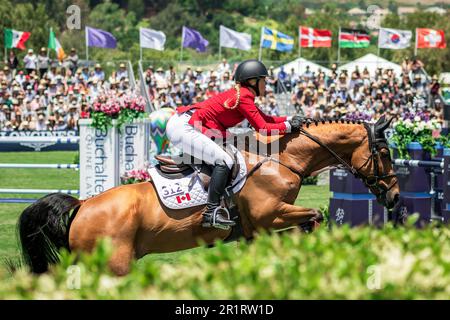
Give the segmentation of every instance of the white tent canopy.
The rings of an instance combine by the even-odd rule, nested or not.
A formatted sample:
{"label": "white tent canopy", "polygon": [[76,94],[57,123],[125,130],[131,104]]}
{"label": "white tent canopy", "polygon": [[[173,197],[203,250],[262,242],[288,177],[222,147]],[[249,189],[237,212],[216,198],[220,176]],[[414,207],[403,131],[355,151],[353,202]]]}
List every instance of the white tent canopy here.
{"label": "white tent canopy", "polygon": [[378,68],[386,69],[390,68],[394,71],[396,76],[400,77],[402,70],[401,66],[395,63],[389,61],[376,55],[370,53],[366,55],[353,61],[343,65],[338,68],[338,71],[345,69],[349,75],[358,67],[359,71],[362,72],[366,67],[368,70],[370,75],[373,76]]}
{"label": "white tent canopy", "polygon": [[320,70],[326,74],[328,74],[331,70],[327,68],[312,62],[300,57],[280,67],[274,69],[276,75],[280,71],[281,67],[283,67],[285,72],[289,74],[290,72],[291,74],[291,69],[294,69],[294,73],[302,75],[306,71],[306,67],[309,66],[310,71],[316,74],[316,76],[319,72],[319,70]]}

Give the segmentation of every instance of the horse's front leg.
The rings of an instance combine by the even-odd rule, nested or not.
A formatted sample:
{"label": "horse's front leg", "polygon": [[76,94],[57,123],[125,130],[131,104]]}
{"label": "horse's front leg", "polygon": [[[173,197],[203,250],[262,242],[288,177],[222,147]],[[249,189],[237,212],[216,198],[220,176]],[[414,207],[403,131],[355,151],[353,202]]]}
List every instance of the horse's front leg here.
{"label": "horse's front leg", "polygon": [[274,224],[278,227],[281,226],[285,227],[294,226],[302,226],[306,224],[311,224],[320,223],[323,219],[323,214],[316,209],[312,208],[306,208],[285,203],[282,206],[280,211],[274,220]]}

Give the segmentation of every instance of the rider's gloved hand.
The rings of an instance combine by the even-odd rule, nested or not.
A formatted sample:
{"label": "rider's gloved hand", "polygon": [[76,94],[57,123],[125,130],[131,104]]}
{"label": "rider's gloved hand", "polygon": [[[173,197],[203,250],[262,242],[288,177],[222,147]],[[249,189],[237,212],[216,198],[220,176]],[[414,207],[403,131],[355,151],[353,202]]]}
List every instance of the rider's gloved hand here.
{"label": "rider's gloved hand", "polygon": [[288,121],[290,128],[290,132],[299,132],[303,122],[303,118],[297,115],[295,116],[293,116],[292,119],[288,120]]}

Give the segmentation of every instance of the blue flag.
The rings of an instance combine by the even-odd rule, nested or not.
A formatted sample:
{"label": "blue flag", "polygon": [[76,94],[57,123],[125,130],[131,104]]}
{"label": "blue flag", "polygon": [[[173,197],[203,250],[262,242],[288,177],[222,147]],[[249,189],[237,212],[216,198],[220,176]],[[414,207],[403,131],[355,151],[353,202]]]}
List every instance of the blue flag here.
{"label": "blue flag", "polygon": [[293,50],[294,44],[294,38],[275,30],[264,27],[262,28],[261,46],[263,48],[269,48],[275,50],[284,52]]}
{"label": "blue flag", "polygon": [[209,44],[209,42],[205,39],[202,36],[197,30],[193,29],[183,26],[182,35],[182,43],[183,47],[187,47],[195,49],[199,52],[205,52],[206,48]]}
{"label": "blue flag", "polygon": [[116,48],[117,44],[116,38],[110,33],[106,31],[99,29],[97,29],[86,26],[86,38],[87,46],[91,47],[110,48]]}

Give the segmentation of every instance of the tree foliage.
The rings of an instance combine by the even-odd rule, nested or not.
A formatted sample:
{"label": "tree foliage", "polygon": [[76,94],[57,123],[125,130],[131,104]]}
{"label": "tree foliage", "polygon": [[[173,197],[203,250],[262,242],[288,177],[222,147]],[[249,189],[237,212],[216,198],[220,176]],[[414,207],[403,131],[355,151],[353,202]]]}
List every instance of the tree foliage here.
{"label": "tree foliage", "polygon": [[[76,47],[80,52],[85,52],[85,36],[84,29],[86,25],[106,30],[114,34],[118,41],[118,48],[114,50],[90,48],[91,58],[106,61],[120,58],[135,61],[139,59],[139,26],[161,30],[167,35],[166,51],[144,50],[144,59],[157,61],[162,59],[178,60],[180,56],[181,29],[184,25],[199,30],[210,43],[207,53],[200,54],[190,49],[183,50],[183,58],[207,61],[217,60],[219,51],[219,26],[224,25],[238,31],[250,33],[252,37],[252,48],[249,52],[225,48],[221,50],[222,55],[232,60],[238,60],[258,57],[261,26],[274,28],[295,38],[295,49],[291,52],[283,53],[268,49],[263,49],[263,60],[280,61],[292,60],[298,56],[298,29],[299,25],[332,30],[333,36],[332,48],[302,49],[300,54],[305,58],[318,61],[327,67],[338,58],[338,27],[364,27],[358,19],[345,14],[348,9],[354,7],[366,8],[368,2],[360,0],[341,3],[286,0],[153,0],[37,0],[32,2],[16,0],[0,0],[0,23],[3,28],[7,27],[23,31],[31,31],[32,35],[26,45],[36,49],[47,46],[49,28],[53,27],[64,48]],[[416,27],[424,27],[444,29],[446,36],[450,38],[450,21],[437,14],[422,11],[402,17],[395,13],[388,15],[382,23],[383,26],[414,31]],[[450,66],[450,50],[419,49],[418,56],[425,64],[430,73],[448,70]],[[340,62],[352,60],[369,52],[378,53],[376,31],[374,30],[370,48],[360,49],[341,49]],[[81,10],[81,28],[77,30],[69,30],[66,25],[67,7],[72,4],[79,6]],[[381,50],[381,56],[400,63],[404,57],[413,55],[414,50],[413,46],[404,50]],[[379,2],[393,11],[396,9],[396,3],[392,1]],[[305,8],[314,9],[316,13],[305,16]],[[447,10],[450,5],[442,4]]]}

